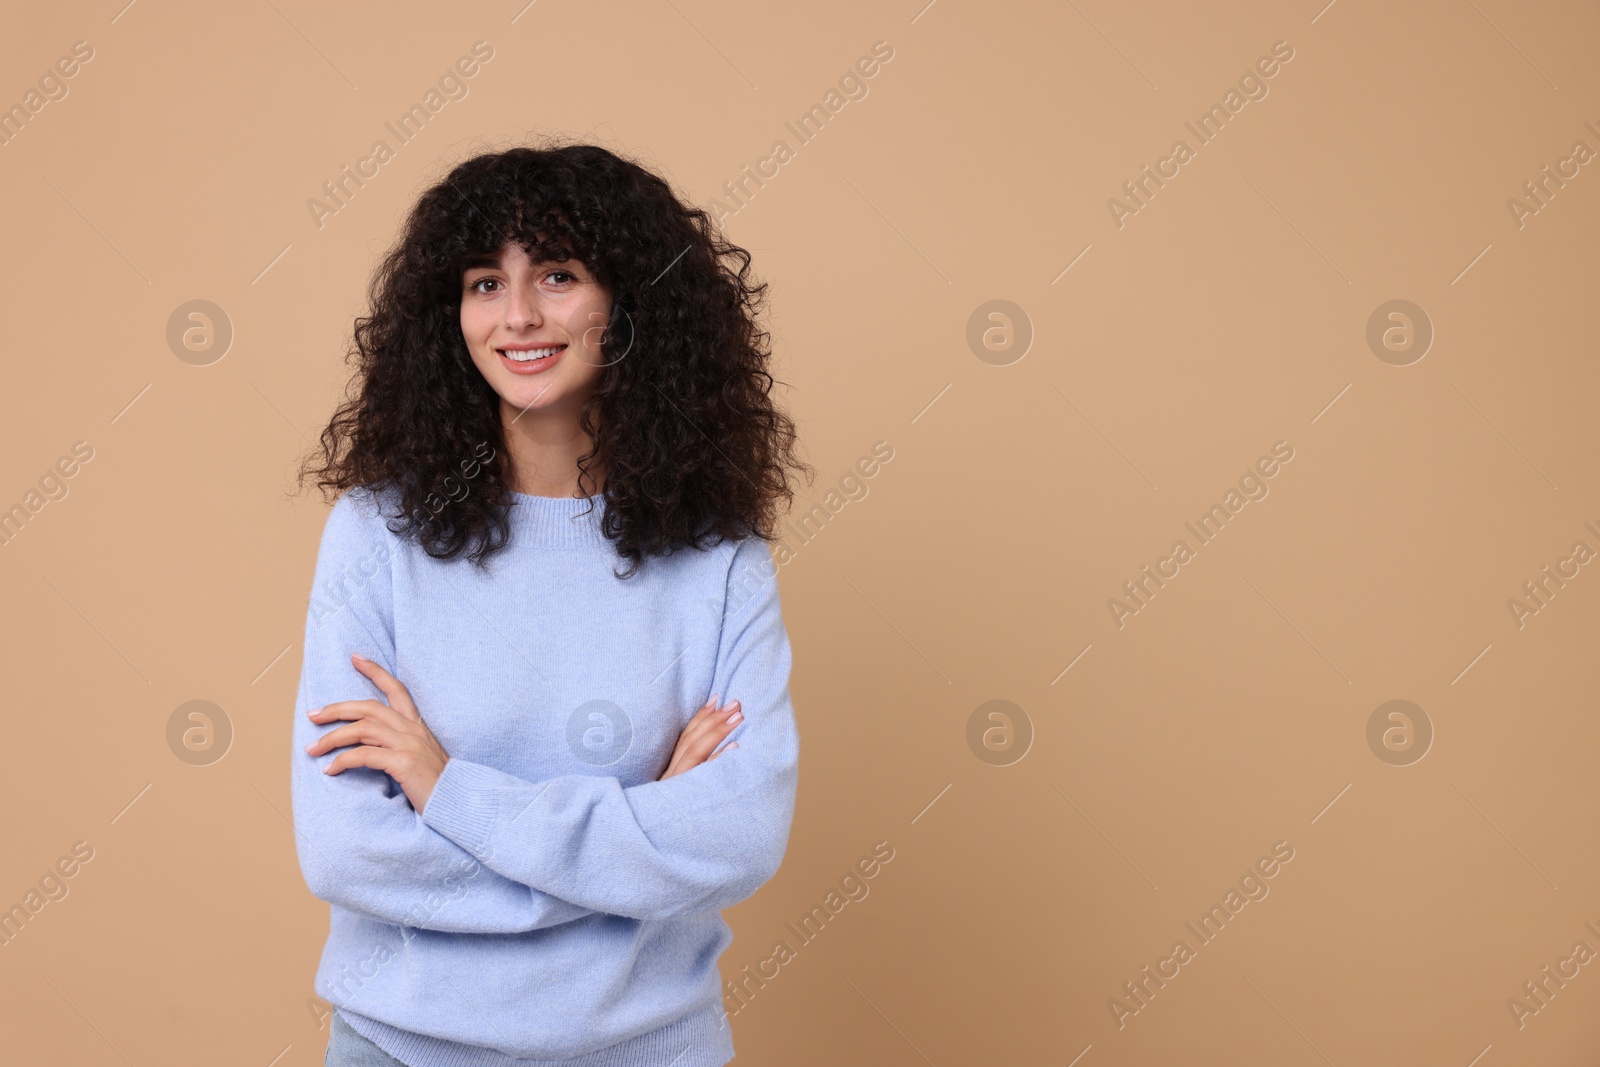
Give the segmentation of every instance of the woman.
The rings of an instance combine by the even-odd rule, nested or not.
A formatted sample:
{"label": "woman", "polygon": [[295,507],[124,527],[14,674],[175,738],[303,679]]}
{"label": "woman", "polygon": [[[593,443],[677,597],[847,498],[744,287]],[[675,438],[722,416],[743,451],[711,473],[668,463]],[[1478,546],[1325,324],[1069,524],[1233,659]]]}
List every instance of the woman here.
{"label": "woman", "polygon": [[787,845],[797,781],[798,739],[788,687],[791,658],[769,547],[780,498],[792,500],[794,425],[769,399],[768,336],[754,321],[765,287],[747,282],[750,254],[719,239],[705,213],[683,204],[660,177],[597,146],[574,144],[475,156],[424,193],[371,285],[372,315],[356,322],[352,389],[301,475],[340,495],[324,527],[308,613],[291,778],[298,856],[310,890],[333,907],[314,989],[335,1006],[326,1063],[448,1067],[721,1066],[734,1056],[716,961],[733,937],[719,911],[748,897],[776,872]]}

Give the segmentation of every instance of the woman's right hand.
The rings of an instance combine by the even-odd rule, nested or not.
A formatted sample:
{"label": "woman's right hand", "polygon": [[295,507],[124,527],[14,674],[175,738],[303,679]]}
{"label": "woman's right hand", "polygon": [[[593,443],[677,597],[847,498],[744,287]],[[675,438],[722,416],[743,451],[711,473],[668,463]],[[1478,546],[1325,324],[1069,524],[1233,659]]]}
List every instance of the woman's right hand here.
{"label": "woman's right hand", "polygon": [[716,758],[729,749],[738,747],[736,742],[712,755],[713,751],[742,720],[739,701],[735,700],[722,707],[716,707],[716,694],[697,712],[681,733],[668,766],[658,780],[663,780]]}

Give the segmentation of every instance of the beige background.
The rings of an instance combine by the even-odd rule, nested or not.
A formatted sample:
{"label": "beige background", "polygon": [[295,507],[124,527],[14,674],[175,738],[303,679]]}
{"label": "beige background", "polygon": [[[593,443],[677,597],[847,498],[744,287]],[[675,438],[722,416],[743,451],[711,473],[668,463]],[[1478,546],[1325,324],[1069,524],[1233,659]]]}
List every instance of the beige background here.
{"label": "beige background", "polygon": [[[19,902],[79,840],[94,854],[0,954],[0,1044],[15,1063],[320,1065],[328,1030],[311,985],[328,909],[304,889],[288,820],[289,719],[323,503],[292,494],[291,474],[343,388],[342,351],[372,268],[416,194],[463,156],[540,129],[583,135],[640,156],[701,205],[784,138],[795,156],[724,225],[772,284],[778,372],[819,477],[798,494],[808,510],[881,440],[895,455],[780,571],[805,758],[787,864],[757,896],[727,913],[737,936],[721,963],[731,981],[786,939],[796,954],[733,1018],[740,1064],[1591,1064],[1600,1052],[1600,964],[1590,962],[1520,1028],[1507,1002],[1583,943],[1600,953],[1600,788],[1594,779],[1600,566],[1587,565],[1519,628],[1506,602],[1600,526],[1593,319],[1600,164],[1590,162],[1520,228],[1506,202],[1582,142],[1600,151],[1595,8],[1577,3],[1115,5],[828,2],[781,7],[685,0],[620,4],[132,4],[13,11],[0,44],[0,103],[18,102],[81,39],[94,55],[1,151],[6,365],[0,507],[19,503],[79,440],[94,454],[0,554],[7,759],[0,907]],[[1106,605],[1279,440],[1295,457],[1120,630]],[[1436,333],[1421,361],[1395,367],[1367,347],[1368,317],[1395,298],[1420,305]],[[169,316],[197,298],[218,304],[235,330],[226,355],[203,367],[178,359],[165,340]],[[1420,762],[1387,764],[1367,744],[1368,717],[1391,698],[1417,703],[1436,734]],[[190,766],[168,746],[168,719],[187,700],[214,701],[234,731],[222,760]],[[996,298],[1020,306],[1035,334],[1023,359],[993,366],[967,346],[968,319]],[[495,55],[408,145],[384,130],[480,39]],[[1281,840],[1295,855],[1208,946],[1185,930]],[[879,40],[895,53],[809,144],[785,130]],[[788,931],[879,840],[896,856],[808,945]],[[1281,40],[1295,53],[1209,145],[1185,130]],[[396,155],[319,229],[306,202],[382,137]],[[1182,137],[1196,156],[1119,229],[1106,203]],[[1120,1029],[1107,1003],[1182,938],[1196,955]],[[1019,706],[1011,748],[986,762],[967,742],[971,717],[991,699]]]}

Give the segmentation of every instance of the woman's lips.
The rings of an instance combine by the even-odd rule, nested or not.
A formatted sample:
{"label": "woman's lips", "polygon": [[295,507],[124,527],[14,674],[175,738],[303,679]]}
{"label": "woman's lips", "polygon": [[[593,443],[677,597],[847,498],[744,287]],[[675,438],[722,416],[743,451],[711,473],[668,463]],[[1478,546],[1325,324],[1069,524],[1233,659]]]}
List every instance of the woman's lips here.
{"label": "woman's lips", "polygon": [[497,350],[497,354],[503,366],[511,372],[520,375],[530,375],[543,372],[554,366],[560,359],[567,348],[563,344],[555,353],[549,356],[531,360],[515,360],[508,356],[505,350]]}

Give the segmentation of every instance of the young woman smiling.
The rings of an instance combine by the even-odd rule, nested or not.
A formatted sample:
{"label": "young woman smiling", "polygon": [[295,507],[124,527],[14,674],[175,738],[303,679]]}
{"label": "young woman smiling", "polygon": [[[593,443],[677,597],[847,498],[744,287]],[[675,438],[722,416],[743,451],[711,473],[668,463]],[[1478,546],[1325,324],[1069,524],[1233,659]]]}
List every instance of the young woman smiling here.
{"label": "young woman smiling", "polygon": [[312,588],[294,730],[292,789],[298,856],[309,889],[332,908],[315,990],[335,1006],[327,1064],[404,1064],[410,1067],[624,1067],[720,1067],[734,1056],[716,961],[733,936],[719,911],[748,897],[776,872],[786,849],[798,780],[798,735],[788,688],[791,658],[769,546],[796,461],[794,424],[771,402],[768,337],[755,320],[766,286],[748,281],[750,259],[653,173],[598,146],[574,144],[477,155],[423,194],[371,285],[372,315],[356,321],[352,388],[301,474],[340,494],[323,530]]}

